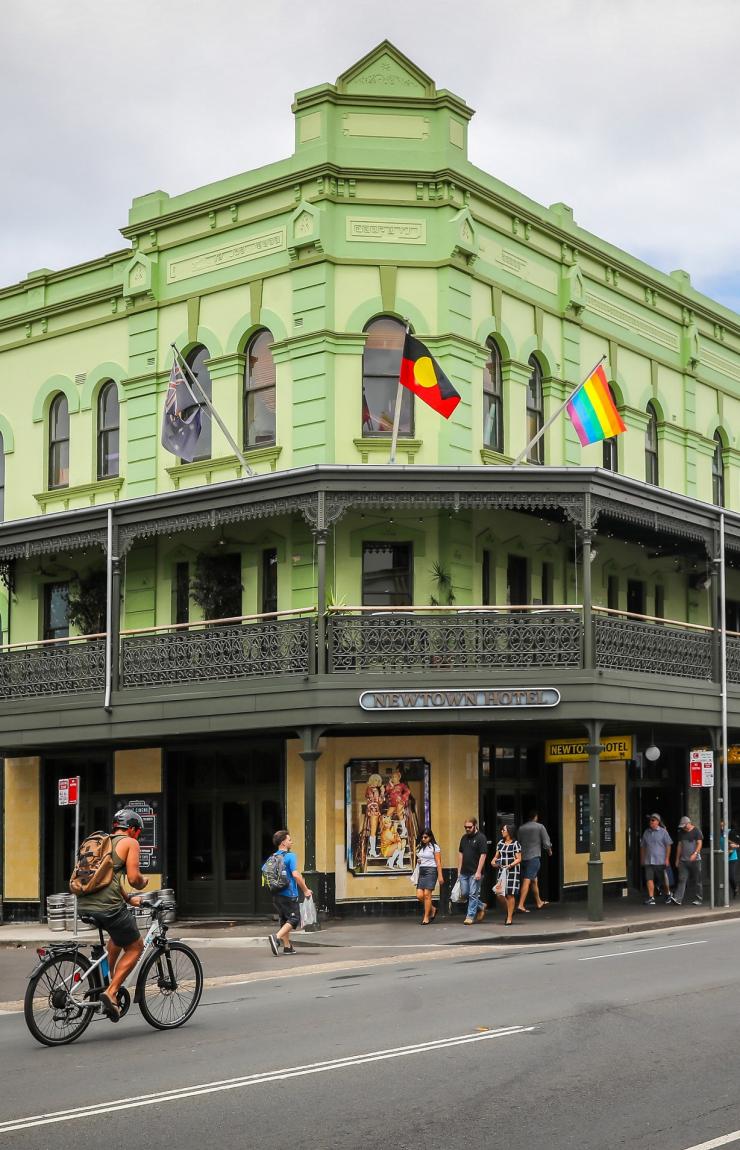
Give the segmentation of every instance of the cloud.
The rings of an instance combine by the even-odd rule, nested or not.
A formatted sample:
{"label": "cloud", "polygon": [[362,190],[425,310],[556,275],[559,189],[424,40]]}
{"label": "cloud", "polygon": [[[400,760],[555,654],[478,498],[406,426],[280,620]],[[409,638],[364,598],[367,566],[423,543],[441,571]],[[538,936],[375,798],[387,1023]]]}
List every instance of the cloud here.
{"label": "cloud", "polygon": [[737,0],[703,0],[700,20],[696,0],[473,0],[458,10],[445,0],[317,0],[303,7],[292,0],[209,0],[129,0],[123,8],[93,0],[48,0],[43,4],[4,0],[2,18],[6,52],[0,82],[5,177],[0,186],[0,210],[6,226],[0,257],[0,284],[22,279],[34,266],[64,267],[124,246],[120,236],[132,198],[160,186],[173,195],[285,157],[293,150],[292,96],[296,90],[332,80],[386,35],[433,77],[478,109],[469,133],[471,161],[542,204],[562,200],[571,204],[581,226],[665,270],[684,266],[695,284],[711,284],[731,306],[737,306],[740,271],[740,218],[734,207],[740,179],[740,71],[735,62],[740,16]]}

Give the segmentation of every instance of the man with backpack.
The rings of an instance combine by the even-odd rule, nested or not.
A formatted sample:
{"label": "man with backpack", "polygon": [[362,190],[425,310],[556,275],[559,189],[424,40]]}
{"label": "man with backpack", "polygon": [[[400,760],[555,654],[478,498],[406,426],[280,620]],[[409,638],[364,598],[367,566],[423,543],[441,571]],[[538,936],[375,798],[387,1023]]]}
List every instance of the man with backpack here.
{"label": "man with backpack", "polygon": [[300,925],[298,893],[300,889],[306,899],[312,898],[312,892],[307,886],[299,869],[297,857],[292,850],[292,837],[287,829],[280,829],[273,836],[273,844],[276,852],[268,858],[262,869],[267,884],[272,894],[274,906],[279,918],[279,928],[276,934],[269,934],[269,944],[273,954],[278,957],[282,945],[284,955],[293,955],[297,952],[290,942],[291,931]]}
{"label": "man with backpack", "polygon": [[125,807],[113,816],[111,835],[98,832],[84,840],[79,849],[77,861],[70,882],[70,890],[77,895],[78,912],[109,933],[108,956],[110,983],[100,1000],[103,1013],[113,1022],[117,1022],[120,1016],[117,1001],[118,992],[125,978],[137,963],[143,950],[143,942],[128,904],[139,903],[138,897],[127,895],[122,885],[124,874],[131,888],[143,891],[149,880],[141,873],[139,839],[143,829],[143,820],[134,810]]}

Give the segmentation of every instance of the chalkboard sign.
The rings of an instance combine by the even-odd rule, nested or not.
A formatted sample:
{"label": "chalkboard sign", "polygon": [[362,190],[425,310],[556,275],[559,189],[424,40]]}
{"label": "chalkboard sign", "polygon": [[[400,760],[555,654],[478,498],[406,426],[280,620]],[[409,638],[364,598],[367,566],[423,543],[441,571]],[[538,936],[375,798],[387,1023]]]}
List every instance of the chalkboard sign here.
{"label": "chalkboard sign", "polygon": [[139,839],[140,851],[140,868],[143,874],[162,872],[162,794],[133,795],[115,796],[116,809],[129,808],[141,816],[144,824],[143,832]]}
{"label": "chalkboard sign", "polygon": [[[615,785],[600,787],[600,824],[601,852],[607,852],[616,850],[615,833]],[[589,853],[589,827],[590,809],[588,785],[577,785],[575,789],[576,813],[576,853]]]}

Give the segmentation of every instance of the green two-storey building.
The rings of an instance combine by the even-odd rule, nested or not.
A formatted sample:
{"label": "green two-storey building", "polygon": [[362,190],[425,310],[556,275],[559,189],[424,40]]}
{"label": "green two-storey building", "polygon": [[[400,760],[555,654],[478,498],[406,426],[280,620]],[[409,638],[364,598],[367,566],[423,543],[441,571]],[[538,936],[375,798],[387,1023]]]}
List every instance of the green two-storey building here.
{"label": "green two-storey building", "polygon": [[[0,293],[0,432],[2,439],[0,747],[4,756],[2,907],[5,918],[37,918],[48,894],[64,888],[71,864],[72,817],[57,801],[58,779],[80,775],[82,831],[104,824],[124,799],[147,812],[147,868],[175,888],[182,913],[219,916],[258,913],[270,905],[258,871],[276,827],[288,822],[324,907],[408,906],[415,833],[430,821],[452,867],[464,819],[476,814],[492,839],[499,819],[537,808],[556,845],[543,880],[550,899],[583,892],[590,874],[592,914],[602,892],[640,886],[637,842],[652,809],[673,826],[687,809],[697,820],[719,816],[720,808],[688,783],[689,750],[726,744],[733,787],[733,739],[740,713],[740,317],[696,292],[684,270],[664,275],[580,228],[566,204],[538,205],[471,164],[466,156],[472,110],[385,41],[337,79],[295,96],[295,153],[286,160],[174,197],[158,190],[133,201],[121,251],[60,271],[40,269]],[[205,416],[195,459],[184,464],[161,445],[161,423],[175,344],[240,448]],[[519,467],[512,462],[601,356],[626,433],[583,449],[567,417],[555,420]],[[449,422],[404,391],[396,463],[388,463],[405,324],[435,355],[463,399]]]}

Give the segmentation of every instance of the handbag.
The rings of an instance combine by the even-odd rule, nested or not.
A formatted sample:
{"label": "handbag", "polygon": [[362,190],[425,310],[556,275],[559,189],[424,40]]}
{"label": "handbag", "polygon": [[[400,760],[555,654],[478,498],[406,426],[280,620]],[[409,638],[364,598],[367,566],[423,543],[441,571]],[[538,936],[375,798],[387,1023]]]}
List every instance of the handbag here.
{"label": "handbag", "polygon": [[414,869],[410,877],[410,880],[415,887],[418,886],[419,874],[420,869],[418,863]]}
{"label": "handbag", "polygon": [[506,874],[507,868],[501,867],[499,871],[499,875],[493,888],[493,893],[504,897],[506,893]]}

